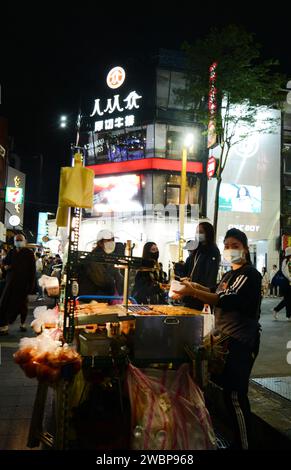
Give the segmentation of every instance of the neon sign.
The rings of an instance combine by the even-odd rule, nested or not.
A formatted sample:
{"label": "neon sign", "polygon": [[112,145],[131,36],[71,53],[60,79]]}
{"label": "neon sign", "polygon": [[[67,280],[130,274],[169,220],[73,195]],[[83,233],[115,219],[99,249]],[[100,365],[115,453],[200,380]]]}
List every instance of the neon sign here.
{"label": "neon sign", "polygon": [[216,125],[217,99],[217,92],[216,85],[217,73],[216,71],[217,67],[217,63],[215,62],[210,66],[209,71],[210,75],[209,76],[209,83],[210,85],[208,101],[209,120],[208,127],[208,140],[207,147],[209,148],[213,146],[216,142],[217,135],[216,134]]}
{"label": "neon sign", "polygon": [[[94,122],[94,132],[98,132],[129,127],[135,126],[135,115],[129,112],[140,108],[139,100],[143,98],[134,90],[129,92],[127,96],[124,98],[117,94],[103,102],[100,98],[95,98],[94,103],[93,110],[89,117],[98,117],[103,118]],[[126,75],[124,69],[119,66],[111,69],[107,76],[106,80],[108,87],[115,89],[119,87],[124,83]],[[120,116],[115,113],[122,113],[127,112],[128,114]],[[110,117],[114,112],[115,114],[114,118]]]}
{"label": "neon sign", "polygon": [[108,87],[114,89],[118,88],[122,85],[124,81],[126,76],[125,71],[122,67],[118,66],[110,70],[107,76],[106,82],[107,82]]}

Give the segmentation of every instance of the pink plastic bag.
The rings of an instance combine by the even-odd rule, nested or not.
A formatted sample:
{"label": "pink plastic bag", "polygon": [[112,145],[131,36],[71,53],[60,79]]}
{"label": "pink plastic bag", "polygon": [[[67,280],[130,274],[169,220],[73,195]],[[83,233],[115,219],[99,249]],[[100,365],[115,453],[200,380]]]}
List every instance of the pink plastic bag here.
{"label": "pink plastic bag", "polygon": [[193,381],[189,373],[189,364],[183,364],[177,371],[169,370],[164,371],[155,369],[140,370],[129,364],[127,382],[131,406],[131,427],[132,431],[131,448],[139,450],[211,450],[216,448],[216,441],[210,417],[204,401],[203,393]]}

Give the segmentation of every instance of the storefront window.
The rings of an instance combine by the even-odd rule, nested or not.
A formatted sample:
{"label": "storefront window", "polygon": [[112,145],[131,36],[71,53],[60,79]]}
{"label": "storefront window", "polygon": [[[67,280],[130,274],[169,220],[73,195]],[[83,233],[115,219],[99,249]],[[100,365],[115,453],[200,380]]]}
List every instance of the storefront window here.
{"label": "storefront window", "polygon": [[[178,205],[180,201],[180,195],[181,175],[170,175],[167,179],[166,185],[165,200],[165,205],[172,204]],[[192,204],[199,204],[200,179],[195,176],[187,176],[187,185],[186,189],[185,202],[187,205]]]}
{"label": "storefront window", "polygon": [[[176,131],[172,131],[168,130],[166,140],[166,158],[173,159],[181,159],[183,143],[183,139],[185,134],[185,132]],[[197,152],[198,148],[197,140],[189,150],[188,148],[187,157],[188,160],[198,160],[198,156]]]}
{"label": "storefront window", "polygon": [[118,162],[145,158],[146,137],[146,133],[145,129],[137,129],[127,133],[111,134],[92,133],[89,137],[89,141],[85,148],[87,152],[86,161],[86,165],[92,165],[104,162]]}

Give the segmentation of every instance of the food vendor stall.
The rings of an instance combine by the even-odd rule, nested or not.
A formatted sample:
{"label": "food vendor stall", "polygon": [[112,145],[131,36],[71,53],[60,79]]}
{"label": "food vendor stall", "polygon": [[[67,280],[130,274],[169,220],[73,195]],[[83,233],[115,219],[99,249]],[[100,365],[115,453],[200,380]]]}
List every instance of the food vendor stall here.
{"label": "food vendor stall", "polygon": [[[70,216],[68,257],[59,305],[51,312],[36,316],[37,332],[41,332],[31,344],[23,343],[15,358],[28,376],[37,377],[39,383],[31,423],[28,446],[35,447],[42,443],[55,449],[89,448],[112,449],[144,449],[185,450],[212,449],[216,447],[215,436],[201,390],[207,378],[207,360],[203,353],[203,342],[213,327],[213,316],[181,306],[167,305],[136,305],[128,301],[128,274],[130,269],[153,269],[154,265],[145,265],[145,260],[130,256],[130,242],[126,243],[128,250],[124,256],[98,255],[94,261],[98,263],[111,263],[125,271],[123,305],[111,305],[104,299],[78,297],[78,266],[86,261],[88,253],[78,251],[79,230],[81,221],[80,207],[71,207]],[[53,436],[42,430],[46,399],[49,387],[54,393],[55,432]]]}

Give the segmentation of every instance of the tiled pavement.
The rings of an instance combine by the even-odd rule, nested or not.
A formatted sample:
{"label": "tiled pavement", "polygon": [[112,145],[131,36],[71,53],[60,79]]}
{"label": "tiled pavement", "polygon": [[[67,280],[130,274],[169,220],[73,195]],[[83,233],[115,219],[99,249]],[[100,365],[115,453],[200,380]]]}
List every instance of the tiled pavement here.
{"label": "tiled pavement", "polygon": [[[0,450],[29,450],[26,445],[33,405],[37,387],[37,383],[36,379],[27,378],[19,366],[14,363],[13,357],[13,353],[17,351],[19,342],[22,337],[35,336],[30,326],[27,332],[19,332],[19,320],[17,319],[15,323],[9,327],[9,336],[0,337],[1,356],[0,375]],[[28,326],[32,320],[32,312],[35,307],[45,304],[41,302],[35,302],[35,296],[31,296],[30,301],[29,316],[27,320]],[[47,302],[51,304],[50,298]]]}

